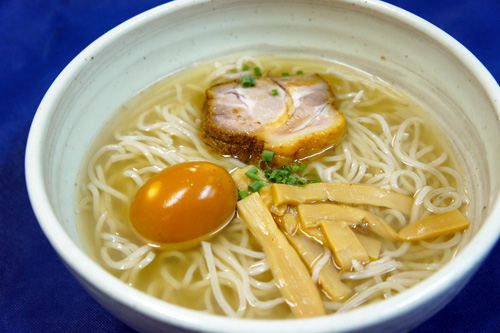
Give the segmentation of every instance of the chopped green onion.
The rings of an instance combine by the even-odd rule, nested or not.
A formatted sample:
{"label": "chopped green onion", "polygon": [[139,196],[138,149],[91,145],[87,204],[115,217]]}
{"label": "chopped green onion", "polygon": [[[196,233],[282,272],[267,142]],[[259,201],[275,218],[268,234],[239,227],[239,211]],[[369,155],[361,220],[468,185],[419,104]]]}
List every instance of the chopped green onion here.
{"label": "chopped green onion", "polygon": [[288,72],[284,72],[283,71],[282,76],[289,76],[289,73]]}
{"label": "chopped green onion", "polygon": [[251,192],[256,192],[260,190],[265,185],[263,181],[261,180],[257,181],[256,181],[249,185],[248,187]]}
{"label": "chopped green onion", "polygon": [[256,167],[253,167],[245,173],[249,178],[259,181],[262,180],[257,174],[258,171]]}
{"label": "chopped green onion", "polygon": [[278,169],[276,169],[274,170],[270,173],[269,179],[271,180],[274,180],[278,178],[282,172],[282,170]]}
{"label": "chopped green onion", "polygon": [[292,167],[291,167],[287,165],[283,165],[282,168],[285,171],[289,174],[291,174],[295,171],[293,171]]}
{"label": "chopped green onion", "polygon": [[249,69],[249,66],[245,64],[243,67],[243,70],[246,71]]}
{"label": "chopped green onion", "polygon": [[244,190],[240,190],[238,193],[239,197],[242,199],[246,198],[248,195],[246,191]]}
{"label": "chopped green onion", "polygon": [[[269,172],[270,168],[271,169],[267,162],[268,161],[261,160],[257,163],[257,167],[263,171],[265,172]],[[262,167],[262,163],[264,163],[264,167]]]}
{"label": "chopped green onion", "polygon": [[274,158],[274,152],[266,150],[263,151],[262,159],[263,161],[272,162]]}
{"label": "chopped green onion", "polygon": [[[291,185],[305,186],[310,183],[316,183],[320,182],[317,175],[313,174],[307,174],[301,177],[292,176],[297,172],[303,172],[306,168],[306,164],[300,164],[284,165],[279,168],[273,170],[269,167],[268,162],[273,162],[274,158],[274,152],[270,151],[264,150],[262,155],[262,159],[258,162],[257,167],[262,170],[267,180],[272,183],[279,183]],[[264,186],[264,181],[257,174],[259,170],[255,167],[253,167],[245,173],[250,178],[256,180],[249,186],[249,190],[255,192]],[[262,168],[262,163],[264,163],[264,168]],[[312,177],[312,179],[307,177]]]}
{"label": "chopped green onion", "polygon": [[263,180],[257,175],[252,173],[248,173],[247,171],[246,175],[250,178],[258,181]]}
{"label": "chopped green onion", "polygon": [[304,73],[302,72],[304,71],[301,70],[297,71],[298,76],[299,75],[302,75]]}
{"label": "chopped green onion", "polygon": [[241,79],[241,83],[243,88],[249,88],[255,86],[255,79],[246,75],[243,75]]}
{"label": "chopped green onion", "polygon": [[273,89],[271,92],[272,97],[273,96],[277,96],[278,94],[278,93],[277,89]]}
{"label": "chopped green onion", "polygon": [[248,173],[257,174],[258,170],[256,167],[253,167],[246,172]]}
{"label": "chopped green onion", "polygon": [[308,180],[306,178],[302,177],[298,179],[297,180],[297,185],[301,186],[305,186],[308,182]]}
{"label": "chopped green onion", "polygon": [[258,77],[262,75],[261,71],[259,67],[254,67],[253,72],[254,70],[254,74]]}
{"label": "chopped green onion", "polygon": [[272,171],[269,177],[269,180],[272,182],[279,183],[283,183],[288,176],[288,172],[285,171],[281,169],[276,169]]}
{"label": "chopped green onion", "polygon": [[[274,152],[265,150],[263,152],[262,158],[257,164],[258,167],[265,172],[268,172],[270,169],[270,167],[268,163],[266,162],[272,162],[274,157]],[[262,167],[262,163],[264,163],[264,168]]]}

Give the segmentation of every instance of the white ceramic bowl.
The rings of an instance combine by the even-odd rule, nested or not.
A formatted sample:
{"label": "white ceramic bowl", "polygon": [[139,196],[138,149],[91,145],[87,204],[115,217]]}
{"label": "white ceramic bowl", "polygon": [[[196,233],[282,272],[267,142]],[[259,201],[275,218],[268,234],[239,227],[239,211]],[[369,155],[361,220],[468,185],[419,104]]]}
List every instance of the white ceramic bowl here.
{"label": "white ceramic bowl", "polygon": [[[444,32],[408,12],[378,1],[319,1],[258,0],[193,1],[183,0],[158,7],[131,19],[98,39],[74,59],[53,83],[40,105],[32,125],[26,150],[26,174],[29,193],[35,213],[44,232],[69,269],[94,298],[112,313],[132,327],[144,331],[157,331],[170,325],[197,330],[250,332],[363,331],[396,331],[412,328],[438,311],[462,288],[484,259],[500,235],[500,178],[499,127],[500,90],[494,79],[472,54]],[[87,148],[102,126],[118,107],[141,89],[164,76],[197,61],[211,59],[225,54],[257,50],[267,52],[301,52],[333,58],[367,70],[403,88],[425,105],[433,105],[436,119],[456,148],[469,176],[467,182],[473,196],[474,237],[452,262],[422,283],[390,299],[346,313],[313,319],[278,321],[240,320],[208,315],[171,305],[146,295],[119,281],[91,260],[84,251],[77,231],[73,202],[75,181]]]}

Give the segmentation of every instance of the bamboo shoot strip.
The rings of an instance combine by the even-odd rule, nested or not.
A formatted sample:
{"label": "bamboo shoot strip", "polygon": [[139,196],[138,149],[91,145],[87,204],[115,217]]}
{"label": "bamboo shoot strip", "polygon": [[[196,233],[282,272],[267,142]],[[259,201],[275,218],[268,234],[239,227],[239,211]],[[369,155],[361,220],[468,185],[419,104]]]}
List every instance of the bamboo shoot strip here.
{"label": "bamboo shoot strip", "polygon": [[371,261],[372,260],[376,260],[379,258],[382,242],[374,238],[363,235],[359,233],[355,233],[356,236],[365,249]]}
{"label": "bamboo shoot strip", "polygon": [[308,270],[293,247],[288,242],[285,236],[278,228],[271,214],[263,202],[259,194],[253,193],[237,203],[238,212],[241,218],[248,226],[265,251],[276,284],[287,302],[290,306],[293,314],[298,318],[312,317],[325,315],[325,310],[318,289],[312,280]]}
{"label": "bamboo shoot strip", "polygon": [[302,204],[298,206],[298,212],[301,223],[304,228],[309,228],[319,226],[319,220],[336,221],[344,221],[350,225],[361,225],[366,222],[369,230],[384,238],[392,240],[398,240],[399,238],[397,233],[384,221],[379,217],[367,211],[349,206],[338,205],[331,203],[322,203],[318,204]]}
{"label": "bamboo shoot strip", "polygon": [[271,186],[269,185],[264,186],[259,192],[260,195],[266,206],[271,212],[272,213],[279,216],[283,216],[286,212],[288,207],[286,204],[277,206],[273,203],[271,192]]}
{"label": "bamboo shoot strip", "polygon": [[[335,267],[331,261],[323,267],[319,273],[318,280],[325,292],[335,301],[346,299],[352,293],[352,289],[350,288],[341,281],[339,277],[339,272]],[[312,271],[315,264],[322,255],[323,253],[323,247],[307,237],[302,235],[295,235],[291,236],[287,235],[289,241],[299,254],[306,265]]]}
{"label": "bamboo shoot strip", "polygon": [[272,191],[273,200],[275,205],[287,204],[296,205],[313,202],[324,201],[330,201],[347,204],[363,204],[386,207],[398,210],[404,214],[409,216],[414,202],[413,198],[396,192],[381,189],[373,186],[336,183],[315,183],[300,187],[283,184],[272,184]]}
{"label": "bamboo shoot strip", "polygon": [[341,267],[343,271],[351,271],[353,259],[361,263],[365,263],[369,261],[368,255],[363,246],[349,226],[345,223],[341,221],[322,221],[320,224],[331,250],[332,250],[337,263]]}
{"label": "bamboo shoot strip", "polygon": [[459,210],[454,210],[449,212],[433,215],[415,222],[407,226],[400,230],[399,235],[402,239],[410,241],[420,240],[433,238],[444,235],[463,230],[469,228],[469,223],[465,216]]}
{"label": "bamboo shoot strip", "polygon": [[326,246],[327,246],[326,239],[318,224],[318,227],[310,228],[299,228],[300,233],[314,240],[320,244]]}
{"label": "bamboo shoot strip", "polygon": [[280,225],[281,229],[285,231],[285,234],[289,235],[293,235],[297,232],[299,225],[298,216],[297,218],[296,213],[286,212],[283,217],[275,216],[274,218],[276,222]]}

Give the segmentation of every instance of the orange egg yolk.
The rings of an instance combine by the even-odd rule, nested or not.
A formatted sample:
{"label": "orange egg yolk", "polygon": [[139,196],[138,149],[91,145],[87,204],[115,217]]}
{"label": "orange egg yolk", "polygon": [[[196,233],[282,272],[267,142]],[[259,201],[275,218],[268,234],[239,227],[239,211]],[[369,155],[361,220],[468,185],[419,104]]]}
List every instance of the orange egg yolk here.
{"label": "orange egg yolk", "polygon": [[176,164],[163,170],[149,179],[137,192],[132,202],[129,213],[130,221],[135,231],[149,243],[168,248],[185,248],[199,244],[203,240],[208,239],[220,230],[230,221],[234,214],[237,200],[237,189],[234,181],[231,176],[224,168],[209,162],[194,161]]}

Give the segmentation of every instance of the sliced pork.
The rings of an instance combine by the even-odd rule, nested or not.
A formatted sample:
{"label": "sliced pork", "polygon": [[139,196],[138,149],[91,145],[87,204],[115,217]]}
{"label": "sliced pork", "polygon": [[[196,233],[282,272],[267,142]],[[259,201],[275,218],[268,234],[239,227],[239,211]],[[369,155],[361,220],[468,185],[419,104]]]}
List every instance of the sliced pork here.
{"label": "sliced pork", "polygon": [[276,78],[269,77],[255,79],[255,86],[246,88],[238,81],[215,85],[207,90],[203,117],[202,138],[205,143],[221,154],[235,157],[244,162],[255,163],[261,158],[263,150],[274,151],[276,164],[281,165],[309,157],[337,144],[344,135],[345,127],[345,120],[342,114],[334,105],[334,96],[328,83],[318,74],[280,77]]}

